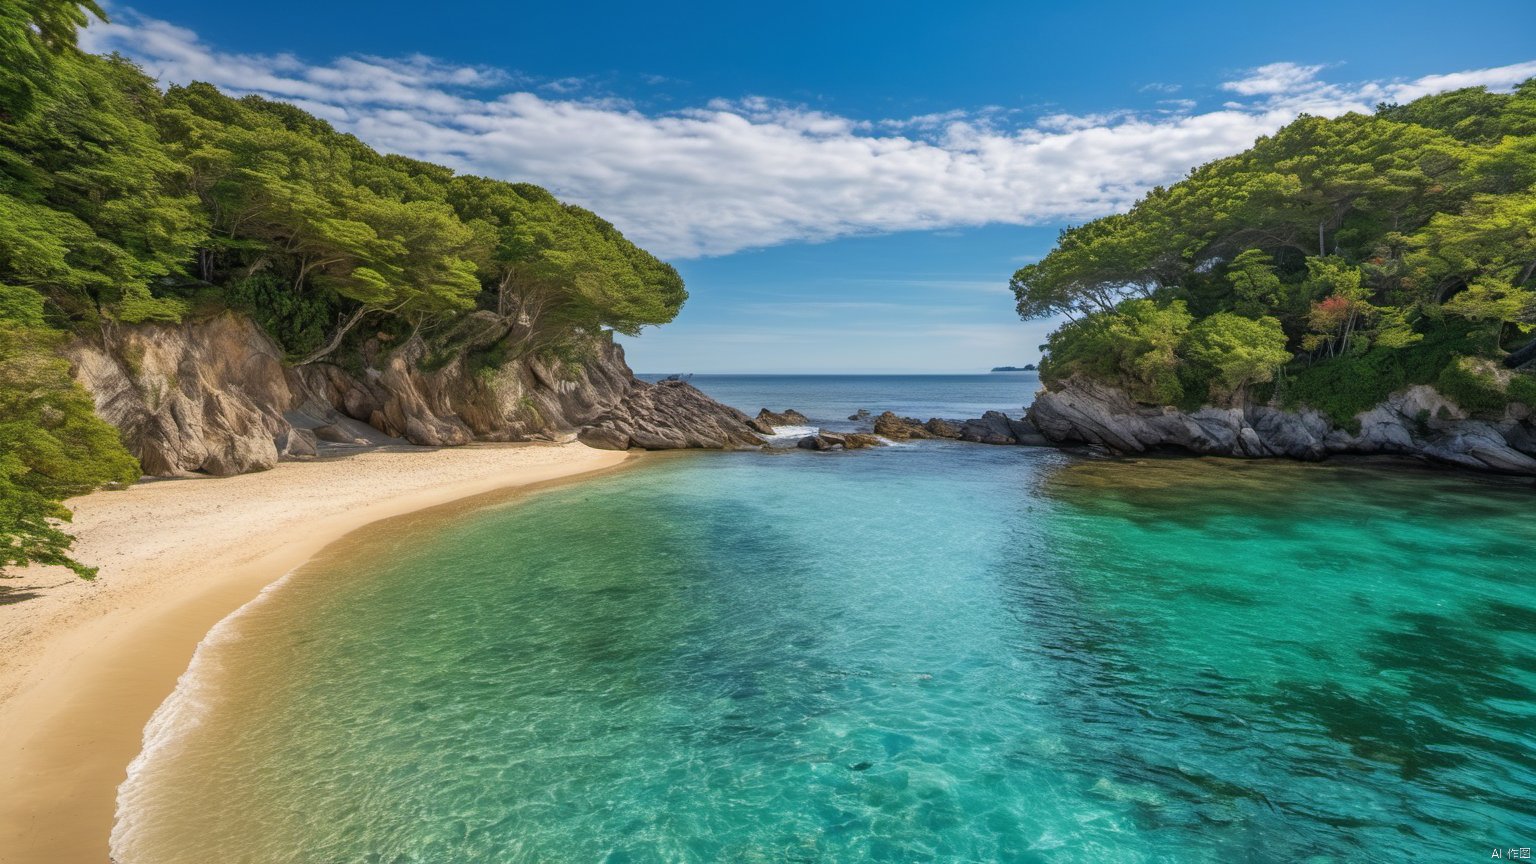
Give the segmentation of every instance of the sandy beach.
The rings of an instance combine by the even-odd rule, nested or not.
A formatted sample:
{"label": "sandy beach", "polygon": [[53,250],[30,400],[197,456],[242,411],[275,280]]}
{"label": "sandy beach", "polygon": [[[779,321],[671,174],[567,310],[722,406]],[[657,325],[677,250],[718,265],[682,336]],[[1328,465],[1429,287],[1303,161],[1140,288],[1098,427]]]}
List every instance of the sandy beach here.
{"label": "sandy beach", "polygon": [[117,788],[140,747],[142,730],[155,708],[169,695],[205,633],[276,580],[339,538],[367,524],[467,498],[555,481],[618,466],[627,454],[571,445],[484,445],[438,450],[372,451],[332,460],[281,464],[271,471],[228,478],[177,479],[142,483],[123,491],[95,493],[72,501],[77,558],[101,569],[98,579],[87,583],[60,569],[33,568],[0,585],[0,768],[0,863],[9,864],[106,863]]}

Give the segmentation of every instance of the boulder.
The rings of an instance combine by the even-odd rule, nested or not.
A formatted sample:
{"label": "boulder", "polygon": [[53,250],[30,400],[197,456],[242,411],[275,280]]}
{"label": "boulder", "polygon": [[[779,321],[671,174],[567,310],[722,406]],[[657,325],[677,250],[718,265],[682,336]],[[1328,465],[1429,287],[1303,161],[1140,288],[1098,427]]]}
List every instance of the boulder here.
{"label": "boulder", "polygon": [[796,441],[796,446],[801,449],[821,451],[828,451],[841,446],[841,442],[836,442],[824,435],[815,434],[805,436]]}
{"label": "boulder", "polygon": [[892,412],[886,411],[875,418],[873,429],[876,434],[888,438],[897,440],[912,439],[929,439],[937,437],[927,429],[922,421],[915,418],[905,417],[899,417]]}
{"label": "boulder", "polygon": [[873,434],[859,433],[848,433],[841,436],[844,448],[849,450],[888,446],[885,440]]}
{"label": "boulder", "polygon": [[664,381],[650,384],[636,380],[619,403],[584,426],[579,434],[582,441],[598,447],[594,442],[605,442],[611,450],[621,439],[630,445],[652,450],[671,449],[732,449],[761,447],[766,443],[750,424],[751,418],[739,411],[719,403],[684,381]]}
{"label": "boulder", "polygon": [[311,433],[320,441],[350,445],[360,443],[356,437],[336,424],[326,424],[312,428]]}
{"label": "boulder", "polygon": [[1010,430],[1017,444],[1025,446],[1050,446],[1050,441],[1027,419],[1015,420],[1010,418],[1008,422]]}
{"label": "boulder", "polygon": [[604,450],[627,450],[630,445],[630,436],[626,433],[612,427],[604,426],[587,426],[578,432],[578,440],[587,446]]}
{"label": "boulder", "polygon": [[318,439],[313,430],[291,427],[280,435],[276,442],[280,457],[315,457],[318,453]]}
{"label": "boulder", "polygon": [[[763,424],[769,427],[802,426],[810,425],[811,421],[804,415],[790,408],[778,413],[772,412],[765,408],[759,412],[755,419],[759,424]],[[774,434],[770,431],[764,434]]]}
{"label": "boulder", "polygon": [[965,421],[961,428],[959,439],[965,441],[1001,445],[1018,443],[1008,419],[1002,412],[988,411],[980,418]]}
{"label": "boulder", "polygon": [[935,437],[947,439],[960,439],[962,435],[961,425],[965,422],[960,420],[960,425],[950,421],[938,418],[932,418],[923,424],[925,429]]}

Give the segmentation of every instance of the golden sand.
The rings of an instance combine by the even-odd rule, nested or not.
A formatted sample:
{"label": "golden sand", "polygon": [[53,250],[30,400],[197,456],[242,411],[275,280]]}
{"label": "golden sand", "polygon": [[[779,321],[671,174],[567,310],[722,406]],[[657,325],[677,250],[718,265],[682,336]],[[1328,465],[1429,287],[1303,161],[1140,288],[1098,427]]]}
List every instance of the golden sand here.
{"label": "golden sand", "polygon": [[440,450],[373,451],[337,460],[281,464],[271,471],[230,478],[154,481],[117,492],[99,492],[73,500],[77,558],[102,569],[94,583],[81,581],[59,568],[34,568],[4,582],[7,603],[0,606],[0,861],[4,864],[104,864],[115,810],[115,793],[140,745],[143,728],[156,707],[170,694],[203,636],[218,622],[332,542],[369,523],[500,490],[518,489],[614,467],[627,455],[572,445],[482,445]]}

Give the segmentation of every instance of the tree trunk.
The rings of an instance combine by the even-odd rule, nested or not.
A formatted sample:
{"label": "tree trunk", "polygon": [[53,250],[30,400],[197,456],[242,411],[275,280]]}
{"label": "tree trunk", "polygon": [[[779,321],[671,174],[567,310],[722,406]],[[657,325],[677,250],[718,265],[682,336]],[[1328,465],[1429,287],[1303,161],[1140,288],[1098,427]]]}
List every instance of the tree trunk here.
{"label": "tree trunk", "polygon": [[1510,353],[1504,360],[1504,365],[1509,368],[1517,369],[1536,361],[1536,339],[1533,339],[1526,344]]}
{"label": "tree trunk", "polygon": [[337,349],[345,337],[355,325],[361,321],[373,309],[363,306],[354,312],[344,323],[327,344],[302,360],[295,365],[307,365],[325,357]]}

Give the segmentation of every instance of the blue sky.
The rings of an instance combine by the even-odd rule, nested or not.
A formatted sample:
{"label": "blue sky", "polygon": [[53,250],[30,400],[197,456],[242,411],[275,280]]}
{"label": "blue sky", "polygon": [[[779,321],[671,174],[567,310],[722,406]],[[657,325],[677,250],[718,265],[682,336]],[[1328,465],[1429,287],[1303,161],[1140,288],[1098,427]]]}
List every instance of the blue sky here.
{"label": "blue sky", "polygon": [[609,218],[633,238],[679,266],[692,295],[678,321],[626,343],[636,370],[661,372],[969,371],[1034,360],[1049,323],[1018,323],[1005,284],[1014,269],[1046,253],[1061,226],[1125,208],[1150,184],[1171,182],[1198,163],[1235,151],[1303,111],[1330,115],[1470,83],[1502,88],[1536,73],[1536,5],[1529,2],[1220,4],[1080,3],[604,3],[564,4],[264,2],[258,6],[174,0],[111,3],[113,26],[93,26],[83,41],[91,50],[121,50],[167,83],[196,79],[294,101],[376,145],[477,173],[536,182]]}

